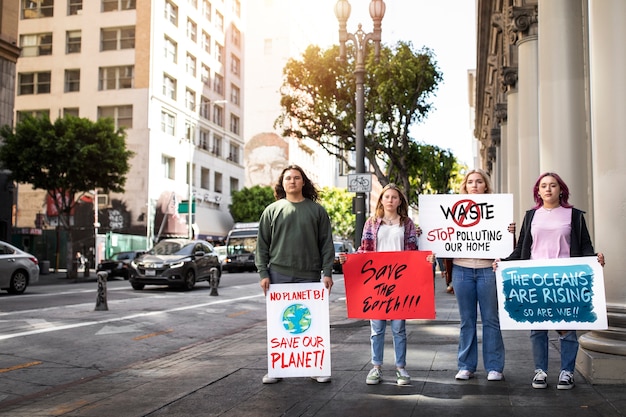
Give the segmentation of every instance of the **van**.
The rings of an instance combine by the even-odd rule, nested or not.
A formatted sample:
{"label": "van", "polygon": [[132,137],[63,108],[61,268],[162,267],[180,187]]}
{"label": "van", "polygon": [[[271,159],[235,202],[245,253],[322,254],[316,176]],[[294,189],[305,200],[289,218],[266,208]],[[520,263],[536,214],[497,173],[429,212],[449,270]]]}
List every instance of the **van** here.
{"label": "van", "polygon": [[243,271],[256,272],[255,257],[259,224],[258,222],[252,222],[248,223],[236,223],[227,235],[226,242],[226,258],[223,264],[223,270],[230,272],[241,272]]}

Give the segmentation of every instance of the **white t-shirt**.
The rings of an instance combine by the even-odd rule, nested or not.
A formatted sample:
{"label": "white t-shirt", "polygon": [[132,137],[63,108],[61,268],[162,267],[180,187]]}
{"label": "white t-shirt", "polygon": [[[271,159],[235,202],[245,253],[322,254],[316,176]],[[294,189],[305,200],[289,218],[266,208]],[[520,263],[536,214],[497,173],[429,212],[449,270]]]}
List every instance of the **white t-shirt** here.
{"label": "white t-shirt", "polygon": [[404,225],[383,225],[378,228],[377,245],[376,250],[380,252],[387,252],[400,251],[404,250]]}

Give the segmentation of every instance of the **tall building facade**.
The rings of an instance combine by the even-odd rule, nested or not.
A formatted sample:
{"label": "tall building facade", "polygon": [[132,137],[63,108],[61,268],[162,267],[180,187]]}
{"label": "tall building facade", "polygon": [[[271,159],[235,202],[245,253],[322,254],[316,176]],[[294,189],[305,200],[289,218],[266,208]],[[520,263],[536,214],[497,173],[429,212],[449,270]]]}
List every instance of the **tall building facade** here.
{"label": "tall building facade", "polygon": [[[233,223],[228,210],[231,192],[244,187],[243,145],[244,47],[241,0],[18,0],[19,4],[19,45],[21,52],[17,65],[15,106],[17,121],[25,114],[48,114],[52,120],[69,114],[94,120],[108,116],[127,131],[127,146],[134,154],[124,193],[97,194],[99,233],[114,232],[147,236],[150,241],[169,236],[194,236],[215,241],[223,240]],[[20,187],[17,224],[31,227],[38,215],[47,214],[43,192]],[[183,200],[194,200],[187,210],[178,208]],[[189,211],[195,206],[191,228],[188,224]]]}
{"label": "tall building facade", "polygon": [[626,52],[623,45],[626,40],[626,29],[622,23],[626,18],[626,2],[619,0],[478,0],[475,136],[480,142],[481,165],[496,177],[499,191],[513,193],[515,201],[515,218],[519,224],[525,211],[533,205],[532,188],[542,172],[557,172],[569,186],[571,204],[585,211],[595,250],[604,253],[606,262],[603,272],[609,329],[602,331],[581,332],[577,368],[590,382],[599,384],[626,383],[626,290],[622,282],[626,261],[624,257],[626,218],[626,140],[623,133],[626,129],[626,97],[621,93],[626,87]]}

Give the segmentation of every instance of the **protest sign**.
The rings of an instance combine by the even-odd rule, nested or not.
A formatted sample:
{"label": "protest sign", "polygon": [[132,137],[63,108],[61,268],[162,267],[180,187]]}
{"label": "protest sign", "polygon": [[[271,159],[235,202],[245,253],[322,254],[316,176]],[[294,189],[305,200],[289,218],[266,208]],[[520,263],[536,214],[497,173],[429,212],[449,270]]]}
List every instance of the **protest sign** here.
{"label": "protest sign", "polygon": [[419,237],[419,247],[423,250],[430,250],[440,258],[467,258],[490,259],[507,257],[513,250],[514,235],[507,230],[513,218],[513,194],[473,194],[451,195],[419,195],[419,223],[422,233]]}
{"label": "protest sign", "polygon": [[266,297],[267,322],[268,362],[268,377],[289,377],[331,376],[329,309],[328,291],[322,283],[291,283],[289,284],[271,284]]}
{"label": "protest sign", "polygon": [[426,260],[431,251],[402,251],[400,252],[373,252],[350,254],[343,265],[344,279],[346,290],[347,312],[349,318],[370,319],[435,319],[433,270],[432,264]]}
{"label": "protest sign", "polygon": [[606,302],[605,296],[603,271],[595,256],[568,258],[499,262],[496,274],[501,329],[570,330],[576,329],[585,330],[599,330],[607,328]]}

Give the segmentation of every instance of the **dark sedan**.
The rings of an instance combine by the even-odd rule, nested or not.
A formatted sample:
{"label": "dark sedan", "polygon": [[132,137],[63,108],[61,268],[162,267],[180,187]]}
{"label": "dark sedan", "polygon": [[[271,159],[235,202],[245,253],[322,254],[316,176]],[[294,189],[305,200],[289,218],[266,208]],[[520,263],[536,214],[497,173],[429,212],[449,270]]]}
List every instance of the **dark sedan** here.
{"label": "dark sedan", "polygon": [[142,255],[147,251],[143,250],[135,250],[133,251],[126,251],[115,253],[108,259],[102,260],[97,267],[97,272],[103,271],[108,273],[107,278],[120,277],[128,281],[130,275],[131,269],[130,263],[136,258]]}
{"label": "dark sedan", "polygon": [[218,255],[211,244],[205,241],[184,239],[165,239],[157,244],[145,254],[131,262],[132,270],[129,280],[133,288],[137,290],[143,289],[145,285],[167,285],[171,287],[179,287],[190,291],[198,281],[207,281],[216,288],[219,286],[222,270]]}

